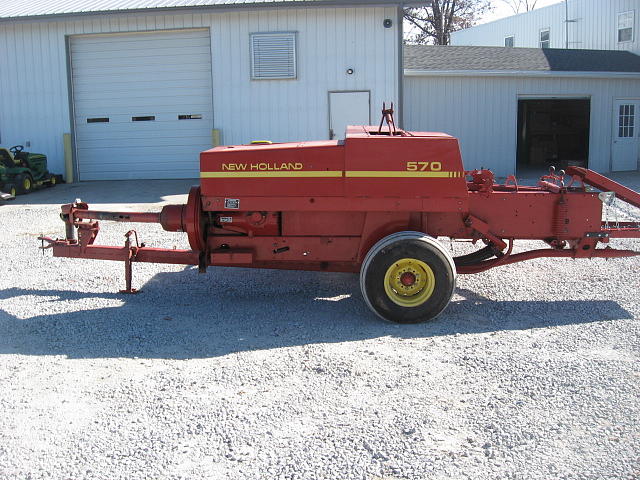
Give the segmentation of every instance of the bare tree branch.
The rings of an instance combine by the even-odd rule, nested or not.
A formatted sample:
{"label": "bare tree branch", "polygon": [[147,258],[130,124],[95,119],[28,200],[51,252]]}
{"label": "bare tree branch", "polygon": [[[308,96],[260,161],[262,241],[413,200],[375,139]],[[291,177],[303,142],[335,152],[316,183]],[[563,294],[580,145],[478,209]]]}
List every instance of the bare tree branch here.
{"label": "bare tree branch", "polygon": [[405,9],[404,17],[410,27],[405,40],[410,43],[445,45],[449,44],[451,32],[472,26],[484,14],[492,9],[491,0],[433,0],[429,2],[425,2],[425,6]]}
{"label": "bare tree branch", "polygon": [[506,4],[513,10],[514,14],[518,14],[522,11],[527,12],[535,9],[538,0],[500,0],[505,4]]}

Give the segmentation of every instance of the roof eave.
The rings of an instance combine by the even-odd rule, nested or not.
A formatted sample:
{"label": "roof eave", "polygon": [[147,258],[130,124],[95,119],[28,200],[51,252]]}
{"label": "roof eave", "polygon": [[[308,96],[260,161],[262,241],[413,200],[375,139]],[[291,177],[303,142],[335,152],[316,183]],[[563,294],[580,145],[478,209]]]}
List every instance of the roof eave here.
{"label": "roof eave", "polygon": [[26,20],[52,19],[77,16],[116,14],[132,14],[166,12],[199,11],[225,11],[251,9],[318,7],[363,7],[371,5],[407,6],[412,4],[401,0],[350,0],[346,2],[338,0],[315,0],[277,1],[264,2],[210,5],[166,7],[156,7],[129,9],[107,10],[57,13],[37,15],[26,15],[7,17],[0,17],[0,22]]}
{"label": "roof eave", "polygon": [[631,79],[640,78],[640,72],[599,72],[577,71],[550,71],[512,70],[435,70],[413,69],[408,68],[404,70],[404,76],[446,76],[469,77],[553,77],[608,78],[629,78]]}

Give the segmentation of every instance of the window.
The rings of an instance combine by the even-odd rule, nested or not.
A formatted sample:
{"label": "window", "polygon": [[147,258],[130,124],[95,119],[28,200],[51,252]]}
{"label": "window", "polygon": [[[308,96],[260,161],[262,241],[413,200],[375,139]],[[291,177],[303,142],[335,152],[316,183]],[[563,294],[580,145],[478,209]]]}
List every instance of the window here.
{"label": "window", "polygon": [[635,118],[635,104],[624,104],[619,106],[618,138],[634,138]]}
{"label": "window", "polygon": [[618,43],[628,42],[632,42],[634,38],[634,11],[631,11],[618,14]]}
{"label": "window", "polygon": [[507,47],[514,47],[515,40],[514,36],[506,36],[504,39],[504,46]]}
{"label": "window", "polygon": [[550,29],[548,28],[540,31],[539,36],[539,48],[550,48]]}
{"label": "window", "polygon": [[296,64],[296,36],[295,32],[283,32],[279,33],[253,33],[250,37],[251,59],[251,78],[255,80],[264,79],[293,79],[297,77]]}

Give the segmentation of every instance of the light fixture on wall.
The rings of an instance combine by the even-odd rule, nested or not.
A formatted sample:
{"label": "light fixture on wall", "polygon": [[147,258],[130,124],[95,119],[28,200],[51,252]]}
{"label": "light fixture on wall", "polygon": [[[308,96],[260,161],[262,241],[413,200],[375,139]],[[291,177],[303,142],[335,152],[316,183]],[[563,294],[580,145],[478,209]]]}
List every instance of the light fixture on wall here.
{"label": "light fixture on wall", "polygon": [[386,28],[391,28],[393,24],[393,21],[390,19],[385,19],[383,22],[383,26]]}
{"label": "light fixture on wall", "polygon": [[354,69],[352,68],[348,68],[346,71],[346,72],[348,75],[352,75],[354,73]]}

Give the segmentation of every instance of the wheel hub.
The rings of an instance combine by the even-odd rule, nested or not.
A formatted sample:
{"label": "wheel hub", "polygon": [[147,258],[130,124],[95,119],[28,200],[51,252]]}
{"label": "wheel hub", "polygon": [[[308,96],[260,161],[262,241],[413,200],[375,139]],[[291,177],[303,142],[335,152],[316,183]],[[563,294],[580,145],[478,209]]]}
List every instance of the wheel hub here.
{"label": "wheel hub", "polygon": [[400,282],[405,286],[412,286],[416,281],[416,276],[411,272],[404,272],[400,277]]}
{"label": "wheel hub", "polygon": [[385,292],[392,301],[400,306],[409,307],[413,307],[421,305],[429,299],[433,293],[435,286],[435,276],[432,269],[425,263],[417,259],[411,258],[398,259],[387,270],[384,281]]}

